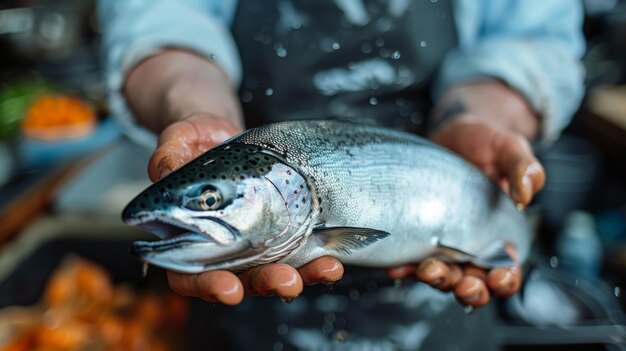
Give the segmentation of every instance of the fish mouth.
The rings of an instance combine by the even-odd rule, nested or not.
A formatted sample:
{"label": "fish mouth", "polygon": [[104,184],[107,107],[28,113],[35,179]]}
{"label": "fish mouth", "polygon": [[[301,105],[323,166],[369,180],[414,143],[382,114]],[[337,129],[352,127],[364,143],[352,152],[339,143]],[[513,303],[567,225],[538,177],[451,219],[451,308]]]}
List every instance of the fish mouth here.
{"label": "fish mouth", "polygon": [[158,236],[162,240],[150,241],[136,241],[131,244],[130,253],[141,261],[169,270],[181,273],[193,274],[215,269],[236,269],[235,265],[245,258],[258,253],[247,240],[241,238],[237,230],[217,218],[205,219],[212,223],[212,227],[218,231],[228,232],[234,237],[233,241],[225,245],[212,237],[208,234],[201,232],[193,226],[184,223],[176,219],[152,213],[147,213],[125,220],[125,222],[149,231]]}
{"label": "fish mouth", "polygon": [[164,216],[152,213],[145,213],[132,218],[124,219],[125,223],[138,227],[154,234],[164,240],[187,234],[196,234],[200,236],[204,236],[204,239],[208,241],[213,241],[209,236],[205,235],[192,226],[184,223],[168,216]]}

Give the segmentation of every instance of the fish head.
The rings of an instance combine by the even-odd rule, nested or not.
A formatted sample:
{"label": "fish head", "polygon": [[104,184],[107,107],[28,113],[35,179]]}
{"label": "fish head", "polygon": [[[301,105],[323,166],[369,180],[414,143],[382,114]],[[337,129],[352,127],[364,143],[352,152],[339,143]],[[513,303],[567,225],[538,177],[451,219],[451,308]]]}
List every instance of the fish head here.
{"label": "fish head", "polygon": [[254,265],[255,260],[270,256],[275,257],[277,251],[290,249],[284,242],[293,241],[292,237],[301,232],[311,213],[312,201],[303,177],[292,168],[259,147],[241,144],[226,144],[208,152],[150,186],[129,203],[122,213],[122,218],[126,223],[138,226],[157,235],[162,240],[149,242],[143,241],[134,242],[131,251],[143,261],[171,270],[187,273],[195,273],[215,269],[239,270]]}

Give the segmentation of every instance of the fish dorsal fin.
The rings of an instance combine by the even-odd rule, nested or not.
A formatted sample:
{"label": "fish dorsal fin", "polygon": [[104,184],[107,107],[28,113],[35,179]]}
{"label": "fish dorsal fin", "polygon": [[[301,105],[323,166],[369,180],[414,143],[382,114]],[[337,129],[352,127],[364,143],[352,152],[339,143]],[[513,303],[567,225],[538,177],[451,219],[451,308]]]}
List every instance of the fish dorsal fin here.
{"label": "fish dorsal fin", "polygon": [[325,227],[321,226],[314,229],[312,235],[315,235],[320,241],[320,245],[324,248],[349,255],[354,250],[358,250],[390,235],[390,233],[384,231],[367,228],[349,227]]}
{"label": "fish dorsal fin", "polygon": [[437,240],[437,247],[440,255],[453,261],[462,262],[470,262],[475,265],[482,268],[491,268],[512,266],[516,264],[515,260],[510,255],[506,250],[506,242],[499,240],[491,243],[482,249],[480,253],[475,255],[451,246],[446,245]]}

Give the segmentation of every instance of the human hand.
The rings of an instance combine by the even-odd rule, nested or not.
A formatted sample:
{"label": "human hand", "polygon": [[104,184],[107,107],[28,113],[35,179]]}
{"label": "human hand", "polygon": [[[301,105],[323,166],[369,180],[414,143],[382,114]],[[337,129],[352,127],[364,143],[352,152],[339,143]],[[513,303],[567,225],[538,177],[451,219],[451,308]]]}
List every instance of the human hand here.
{"label": "human hand", "polygon": [[[193,275],[168,272],[168,279],[172,289],[183,296],[198,297],[210,302],[216,302],[232,305],[240,303],[245,296],[260,295],[277,295],[286,299],[294,298],[302,292],[304,284],[331,283],[340,279],[343,275],[343,267],[339,261],[330,257],[321,257],[298,269],[285,264],[277,263],[263,265],[238,274],[222,270],[211,271]],[[158,146],[149,163],[149,176],[154,181],[160,179],[209,149],[242,131],[228,120],[208,113],[195,113],[170,125],[161,133]]]}
{"label": "human hand", "polygon": [[[532,198],[544,185],[545,175],[543,168],[533,154],[526,137],[536,133],[536,119],[523,100],[500,83],[474,84],[457,88],[450,92],[444,101],[471,101],[467,105],[457,111],[455,115],[431,133],[430,139],[458,154],[478,167],[506,192],[519,207],[526,206]],[[388,270],[389,276],[395,279],[414,277],[442,291],[452,291],[458,300],[464,304],[479,307],[488,303],[492,294],[502,297],[511,296],[520,289],[522,276],[520,266],[496,268],[489,271],[470,265],[448,264],[437,258],[430,258],[418,264],[396,267]],[[512,258],[516,258],[515,248],[508,246],[507,251]]]}

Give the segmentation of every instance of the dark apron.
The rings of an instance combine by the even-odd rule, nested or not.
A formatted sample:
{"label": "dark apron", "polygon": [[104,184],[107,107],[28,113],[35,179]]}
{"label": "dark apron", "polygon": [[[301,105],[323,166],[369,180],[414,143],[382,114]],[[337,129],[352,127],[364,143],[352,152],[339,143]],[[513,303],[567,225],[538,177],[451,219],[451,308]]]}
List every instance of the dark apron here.
{"label": "dark apron", "polygon": [[[399,1],[323,1],[287,0],[265,1],[243,0],[239,5],[232,28],[242,61],[244,76],[240,94],[248,126],[291,119],[341,117],[375,122],[382,125],[417,132],[421,131],[424,119],[431,107],[429,96],[430,82],[444,56],[456,43],[456,33],[449,0]],[[356,5],[356,10],[346,11],[336,4]]]}
{"label": "dark apron", "polygon": [[[240,92],[248,127],[288,119],[343,117],[419,132],[430,107],[429,83],[445,53],[456,44],[456,36],[450,0],[400,1],[322,1],[318,0],[272,1],[242,0],[232,28],[243,62],[244,78]],[[310,286],[291,304],[282,303],[278,298],[251,298],[235,308],[199,303],[191,309],[192,314],[213,314],[213,324],[197,328],[206,345],[198,345],[196,349],[251,350],[364,350],[368,349],[387,350],[445,349],[457,345],[459,350],[469,349],[494,350],[493,339],[483,337],[492,326],[488,307],[468,318],[450,296],[435,292],[423,284],[410,282],[395,287],[382,270],[347,268],[344,278],[332,287]],[[360,11],[345,12],[335,4],[363,5]]]}

